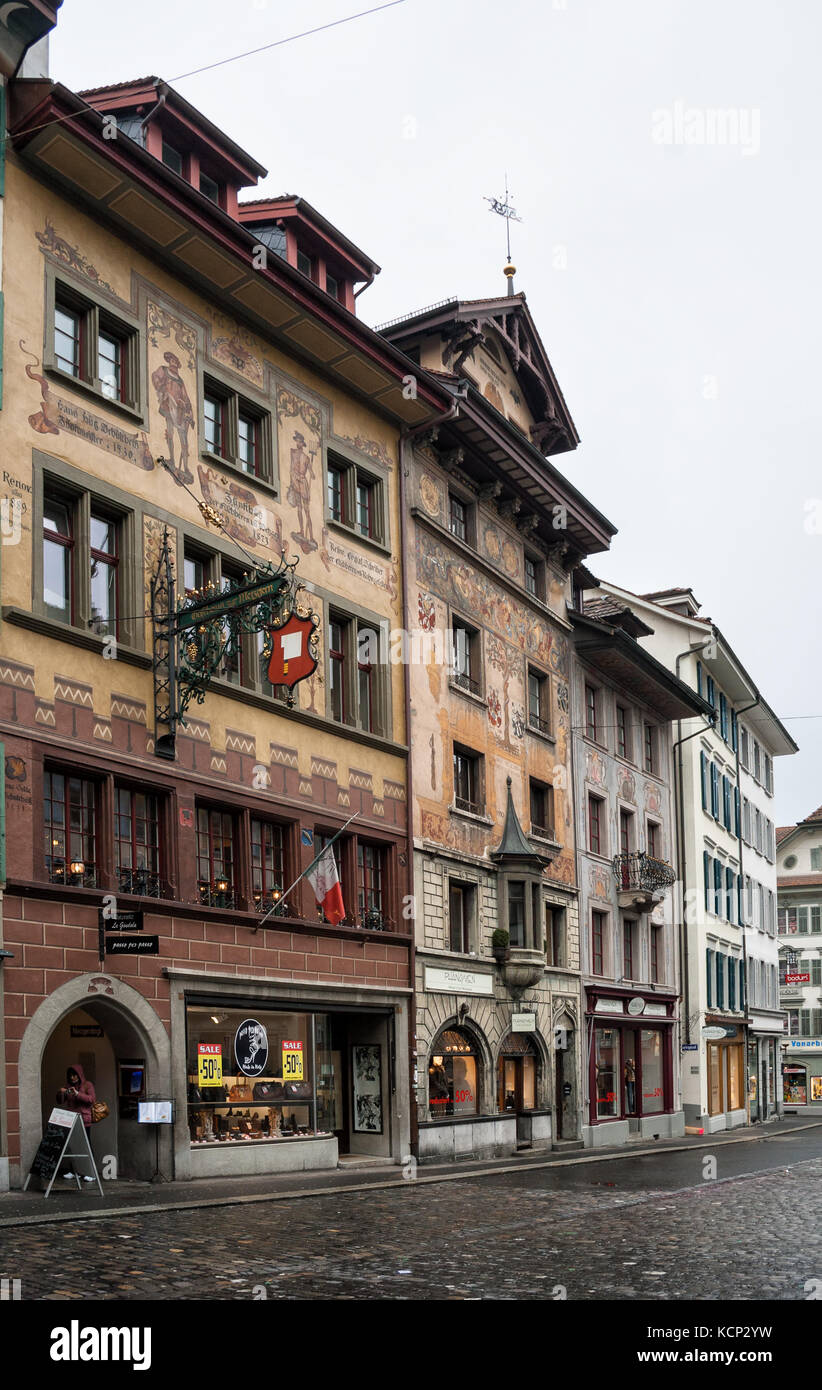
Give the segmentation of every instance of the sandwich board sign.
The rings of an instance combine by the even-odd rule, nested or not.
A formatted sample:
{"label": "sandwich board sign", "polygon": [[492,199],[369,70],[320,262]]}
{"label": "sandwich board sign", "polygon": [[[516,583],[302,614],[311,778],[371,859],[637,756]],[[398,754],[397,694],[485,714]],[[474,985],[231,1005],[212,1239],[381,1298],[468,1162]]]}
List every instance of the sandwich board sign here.
{"label": "sandwich board sign", "polygon": [[[50,1114],[40,1143],[31,1165],[23,1190],[27,1189],[33,1175],[37,1175],[47,1183],[45,1197],[49,1196],[54,1181],[64,1160],[71,1160],[72,1170],[78,1168],[94,1178],[97,1183],[101,1196],[104,1195],[84,1124],[79,1113],[55,1107]],[[75,1173],[78,1188],[82,1187],[80,1177]]]}

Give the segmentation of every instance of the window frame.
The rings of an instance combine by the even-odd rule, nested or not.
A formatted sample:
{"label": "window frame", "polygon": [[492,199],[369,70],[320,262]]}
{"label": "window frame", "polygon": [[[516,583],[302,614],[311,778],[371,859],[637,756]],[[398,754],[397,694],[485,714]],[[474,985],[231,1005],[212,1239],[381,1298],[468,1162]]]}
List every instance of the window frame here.
{"label": "window frame", "polygon": [[[334,441],[324,450],[323,471],[323,513],[326,524],[343,531],[358,542],[386,553],[390,551],[390,533],[389,510],[390,481],[388,473],[370,458],[367,462],[353,454],[344,453],[339,443]],[[359,523],[359,491],[362,486],[368,486],[370,497],[370,530],[364,532]],[[339,476],[340,490],[340,516],[330,506],[331,489],[329,476],[332,472]]]}
{"label": "window frame", "polygon": [[[87,888],[100,886],[105,864],[105,834],[102,830],[102,781],[97,777],[85,776],[83,768],[47,759],[43,769],[43,824],[44,872],[46,881],[65,887]],[[62,875],[48,862],[56,857],[46,850],[46,840],[50,839],[49,852],[55,848],[55,835],[64,836],[63,871]],[[79,805],[81,812],[90,812],[91,829],[77,831],[72,825],[71,805]],[[62,796],[59,803],[51,792],[51,778],[63,778]],[[79,834],[83,842],[81,846],[82,859],[74,857],[71,840]],[[58,803],[63,809],[62,823],[47,813],[47,807],[52,808]],[[80,788],[80,802],[75,804],[69,800],[72,783],[78,783]],[[71,863],[81,863],[85,866],[82,875],[71,873]],[[89,846],[86,842],[89,837],[94,857],[89,858],[86,852]]]}
{"label": "window frame", "polygon": [[600,687],[594,685],[587,679],[584,684],[585,716],[585,733],[587,738],[601,746],[599,736],[601,725]]}
{"label": "window frame", "polygon": [[[452,749],[453,809],[460,813],[483,817],[486,810],[485,795],[484,758],[481,753],[454,740]],[[467,786],[469,791],[473,790],[474,796],[461,796],[457,789],[460,784],[461,770],[458,764],[458,759],[464,760],[469,777]]]}
{"label": "window frame", "polygon": [[[70,389],[91,397],[103,407],[128,416],[130,420],[146,426],[147,400],[143,327],[139,319],[118,301],[112,306],[100,292],[96,294],[85,281],[76,280],[62,268],[46,263],[43,364],[45,374]],[[59,365],[55,342],[56,313],[59,308],[77,317],[79,327],[78,372],[73,374]],[[101,333],[120,343],[121,349],[120,385],[118,394],[113,396],[103,389],[103,381],[99,374],[99,341]]]}
{"label": "window frame", "polygon": [[[468,955],[474,953],[476,901],[477,882],[449,876],[448,881],[448,948],[453,954]],[[460,900],[460,920],[459,925],[460,945],[455,945],[455,926],[453,905],[456,898]]]}
{"label": "window frame", "polygon": [[608,913],[592,908],[591,919],[591,974],[601,978],[605,976],[606,950],[606,942],[608,926]]}
{"label": "window frame", "polygon": [[[448,683],[451,687],[480,699],[484,699],[484,688],[483,637],[482,630],[453,611],[450,616],[451,654],[452,668]],[[465,632],[467,636],[466,648],[468,663],[468,670],[467,674],[458,670],[458,647],[456,636],[457,631]]]}
{"label": "window frame", "polygon": [[[356,728],[365,733],[384,738],[391,738],[391,665],[384,658],[388,650],[386,619],[352,607],[344,613],[329,601],[326,610],[324,657],[327,695],[325,717],[338,726]],[[331,707],[332,677],[332,662],[338,664],[341,675],[342,717],[334,714]],[[363,673],[368,673],[370,694],[370,720],[365,724],[362,719],[361,678]],[[373,633],[377,644],[377,660],[362,660],[365,645],[362,637],[369,632]],[[342,638],[342,648],[331,648],[332,627],[339,627]]]}
{"label": "window frame", "polygon": [[[199,452],[201,457],[214,464],[229,469],[256,484],[263,484],[278,492],[273,421],[269,402],[264,404],[245,391],[239,391],[216,372],[210,362],[207,367],[202,367],[199,373]],[[242,456],[240,427],[241,418],[251,422],[255,430],[255,472],[246,468]],[[220,410],[221,453],[214,450],[208,440],[206,422],[206,403],[210,400],[217,402]]]}
{"label": "window frame", "polygon": [[[603,817],[601,808],[607,804],[604,798],[589,791],[587,801],[587,832],[586,841],[588,852],[603,857],[607,857],[607,816]],[[592,816],[592,809],[596,805],[596,816]],[[598,846],[594,847],[595,838]],[[593,834],[596,826],[596,835]]]}
{"label": "window frame", "polygon": [[[529,661],[526,664],[526,694],[527,728],[544,738],[552,738],[552,692],[550,675]],[[532,712],[531,703],[531,683],[533,679],[537,684],[537,699],[539,714],[535,717]]]}
{"label": "window frame", "polygon": [[[198,799],[195,806],[194,819],[194,856],[195,878],[200,904],[205,907],[238,910],[242,902],[242,869],[239,840],[239,829],[240,817],[235,807]],[[227,890],[218,889],[217,885],[223,878],[213,876],[215,835],[212,823],[213,816],[218,816],[228,821],[230,828],[230,874],[222,874],[227,883]],[[207,884],[200,876],[201,861],[203,857],[201,850],[201,838],[203,834],[200,825],[201,813],[207,816],[206,830],[208,851],[209,875]],[[221,827],[220,836],[225,834]],[[222,859],[225,866],[225,855]]]}

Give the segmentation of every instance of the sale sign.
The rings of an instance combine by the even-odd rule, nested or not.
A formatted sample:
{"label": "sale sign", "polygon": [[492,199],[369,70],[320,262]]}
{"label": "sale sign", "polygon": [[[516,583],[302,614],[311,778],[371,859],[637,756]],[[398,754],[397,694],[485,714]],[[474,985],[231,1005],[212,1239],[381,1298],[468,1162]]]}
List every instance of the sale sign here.
{"label": "sale sign", "polygon": [[222,1047],[218,1044],[207,1044],[200,1043],[197,1048],[198,1058],[198,1083],[200,1087],[208,1087],[221,1085],[223,1080],[222,1063]]}
{"label": "sale sign", "polygon": [[284,1081],[304,1080],[303,1041],[284,1040],[282,1044],[282,1069]]}

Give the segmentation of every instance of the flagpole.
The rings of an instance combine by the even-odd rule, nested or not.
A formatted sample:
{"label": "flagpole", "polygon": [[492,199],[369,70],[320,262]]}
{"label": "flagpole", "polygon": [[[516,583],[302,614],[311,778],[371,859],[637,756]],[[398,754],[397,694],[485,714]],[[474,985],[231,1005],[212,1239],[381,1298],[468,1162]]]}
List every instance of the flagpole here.
{"label": "flagpole", "polygon": [[360,812],[355,812],[350,817],[314,858],[298,876],[289,888],[266,913],[252,929],[255,933],[287,898],[297,885],[303,879],[343,833]]}

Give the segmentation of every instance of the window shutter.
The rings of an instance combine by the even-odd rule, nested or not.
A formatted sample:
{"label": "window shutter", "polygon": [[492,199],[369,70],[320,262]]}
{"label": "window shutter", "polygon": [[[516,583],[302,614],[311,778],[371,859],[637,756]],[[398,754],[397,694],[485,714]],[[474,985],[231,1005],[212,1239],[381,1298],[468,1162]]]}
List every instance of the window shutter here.
{"label": "window shutter", "polygon": [[722,866],[719,860],[714,860],[714,910],[717,917],[723,917],[722,906]]}
{"label": "window shutter", "polygon": [[717,952],[716,961],[716,1002],[717,1008],[724,1008],[725,991],[724,988],[724,965],[725,957],[721,952]]}
{"label": "window shutter", "polygon": [[697,692],[701,697],[703,693],[703,670],[701,662],[697,661],[696,665],[697,675]]}
{"label": "window shutter", "polygon": [[734,789],[734,832],[738,838],[741,836],[741,810],[740,791],[738,785]]}
{"label": "window shutter", "polygon": [[701,749],[700,754],[701,788],[702,804],[702,810],[707,811],[708,807],[708,761],[705,753]]}
{"label": "window shutter", "polygon": [[736,876],[737,913],[737,921],[739,925],[744,925],[743,896],[743,882],[741,874]]}
{"label": "window shutter", "polygon": [[734,874],[732,868],[726,868],[725,875],[725,888],[726,910],[727,919],[730,923],[734,923],[735,919],[734,912],[733,892],[734,886]]}
{"label": "window shutter", "polygon": [[712,1008],[712,984],[713,958],[714,952],[710,949],[706,949],[706,1003],[708,1008]]}
{"label": "window shutter", "polygon": [[738,723],[736,711],[732,711],[731,716],[731,745],[734,752],[738,752]]}
{"label": "window shutter", "polygon": [[703,858],[704,878],[705,900],[705,907],[706,911],[710,911],[711,866],[711,857],[708,851],[703,851]]}
{"label": "window shutter", "polygon": [[736,962],[733,958],[729,958],[728,965],[728,1004],[729,1010],[735,1010],[736,1006]]}

